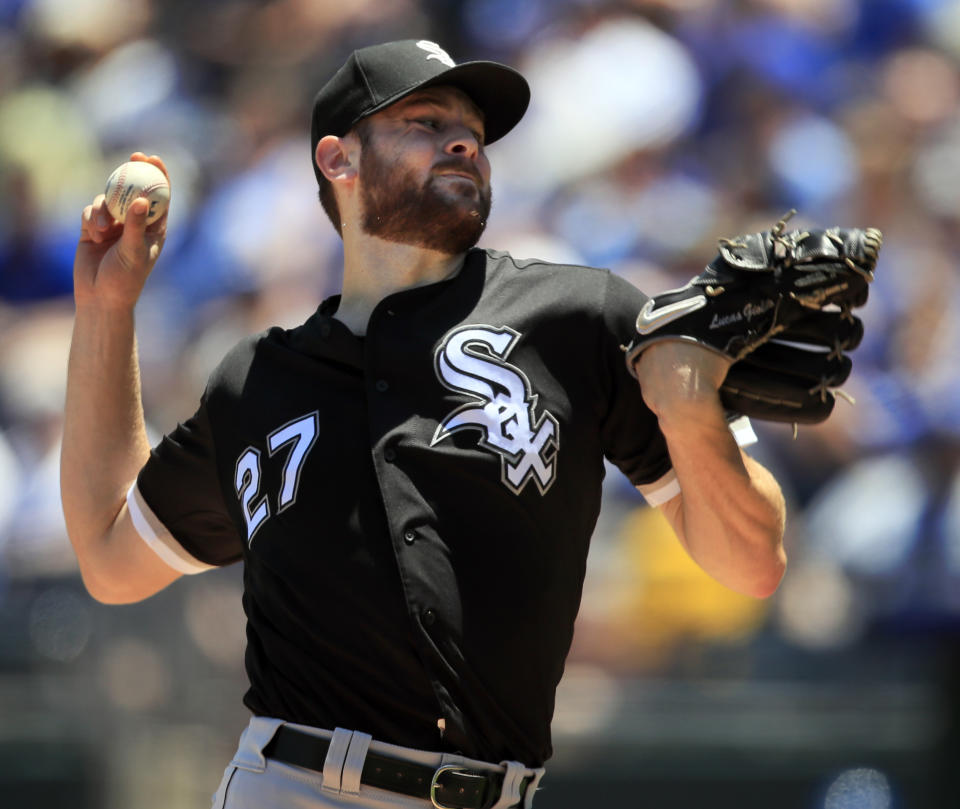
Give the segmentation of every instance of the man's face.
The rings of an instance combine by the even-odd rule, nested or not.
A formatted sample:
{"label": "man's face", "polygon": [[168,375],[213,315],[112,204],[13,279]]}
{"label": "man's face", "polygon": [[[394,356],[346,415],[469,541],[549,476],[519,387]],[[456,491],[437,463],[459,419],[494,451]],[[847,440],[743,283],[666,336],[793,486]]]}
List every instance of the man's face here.
{"label": "man's face", "polygon": [[465,251],[476,244],[485,228],[491,207],[490,166],[483,149],[484,126],[482,116],[466,95],[455,88],[437,87],[417,92],[369,118],[361,130],[362,147],[359,170],[363,231],[389,241],[412,245],[452,255]]}

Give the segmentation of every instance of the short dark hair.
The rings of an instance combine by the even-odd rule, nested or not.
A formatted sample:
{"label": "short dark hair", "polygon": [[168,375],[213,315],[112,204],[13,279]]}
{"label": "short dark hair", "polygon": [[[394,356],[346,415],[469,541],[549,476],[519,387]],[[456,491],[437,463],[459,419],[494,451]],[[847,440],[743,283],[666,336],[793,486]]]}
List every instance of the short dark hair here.
{"label": "short dark hair", "polygon": [[[318,172],[319,199],[323,209],[338,233],[342,237],[342,221],[332,183],[322,174]],[[371,130],[368,119],[364,118],[357,122],[351,130],[356,132],[362,147],[366,146],[371,140]]]}

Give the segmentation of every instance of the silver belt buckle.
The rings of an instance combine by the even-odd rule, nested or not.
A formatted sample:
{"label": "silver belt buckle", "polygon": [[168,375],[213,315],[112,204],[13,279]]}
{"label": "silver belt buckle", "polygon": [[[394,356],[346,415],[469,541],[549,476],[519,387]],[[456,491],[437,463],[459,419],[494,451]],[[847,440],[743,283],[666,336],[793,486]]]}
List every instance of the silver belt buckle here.
{"label": "silver belt buckle", "polygon": [[438,809],[456,809],[453,807],[445,806],[438,801],[435,793],[438,786],[438,779],[444,772],[453,771],[464,773],[471,772],[467,769],[457,765],[446,764],[437,768],[431,780],[429,794],[432,805]]}

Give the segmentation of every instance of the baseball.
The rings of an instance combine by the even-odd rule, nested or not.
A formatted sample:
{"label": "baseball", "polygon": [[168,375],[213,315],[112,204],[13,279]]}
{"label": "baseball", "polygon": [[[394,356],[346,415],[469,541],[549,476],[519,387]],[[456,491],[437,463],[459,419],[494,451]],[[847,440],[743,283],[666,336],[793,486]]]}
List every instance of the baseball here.
{"label": "baseball", "polygon": [[108,180],[105,192],[106,203],[109,211],[116,221],[123,223],[130,204],[136,199],[142,197],[146,198],[150,204],[147,219],[148,225],[160,218],[167,209],[170,197],[170,188],[168,180],[162,171],[150,163],[136,161],[123,163],[113,171]]}

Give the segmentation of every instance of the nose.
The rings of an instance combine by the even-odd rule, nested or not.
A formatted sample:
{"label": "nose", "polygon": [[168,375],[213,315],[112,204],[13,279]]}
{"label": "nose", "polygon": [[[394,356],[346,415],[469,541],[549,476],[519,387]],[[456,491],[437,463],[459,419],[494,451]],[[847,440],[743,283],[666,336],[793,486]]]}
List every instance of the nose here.
{"label": "nose", "polygon": [[449,154],[461,157],[467,157],[471,159],[476,159],[480,152],[480,145],[478,139],[468,127],[462,126],[457,126],[445,146],[445,151]]}

